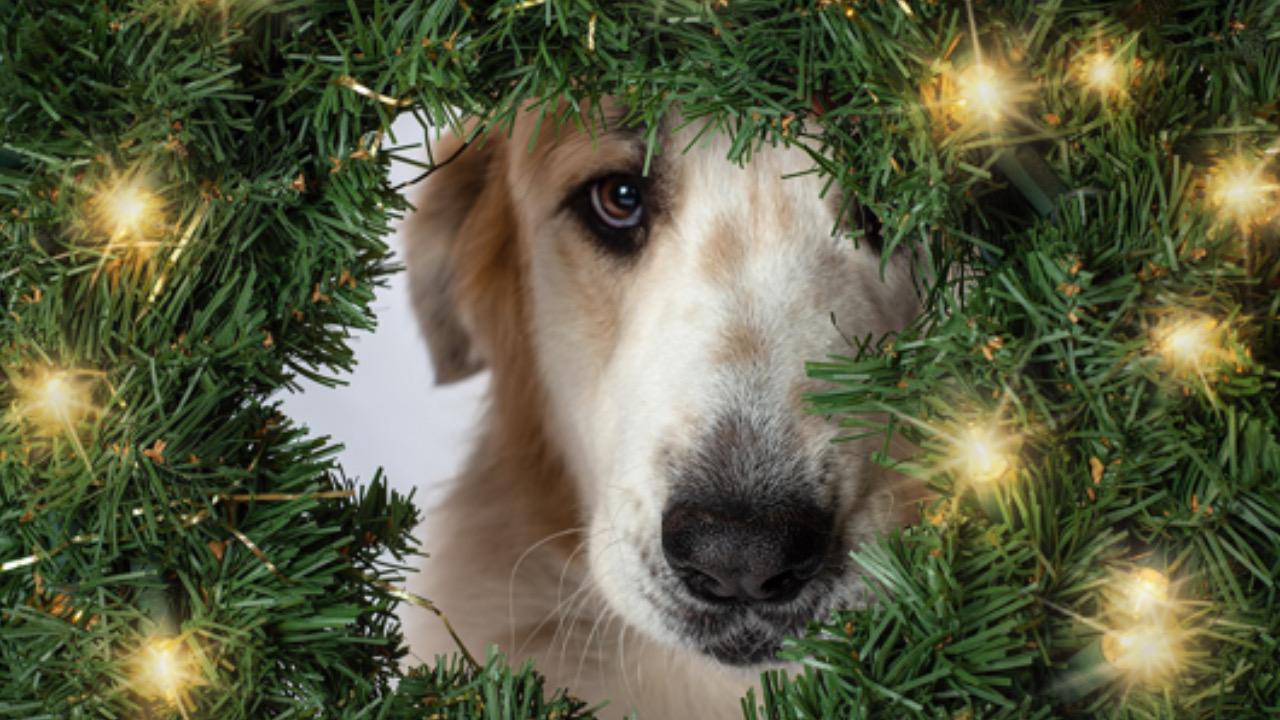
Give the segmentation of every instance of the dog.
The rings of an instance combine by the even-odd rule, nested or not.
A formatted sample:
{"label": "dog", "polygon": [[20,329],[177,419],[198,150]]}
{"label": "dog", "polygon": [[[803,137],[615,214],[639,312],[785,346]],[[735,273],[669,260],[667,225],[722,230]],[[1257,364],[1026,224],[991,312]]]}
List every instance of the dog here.
{"label": "dog", "polygon": [[[802,146],[760,143],[744,166],[729,160],[730,138],[672,112],[655,127],[627,122],[627,106],[607,100],[595,132],[552,124],[526,112],[510,128],[467,143],[447,134],[434,148],[435,159],[452,158],[428,178],[405,243],[411,293],[439,384],[491,370],[490,396],[474,450],[445,498],[427,519],[430,557],[412,588],[438,605],[467,645],[497,644],[513,664],[532,657],[551,685],[592,703],[611,701],[605,716],[711,720],[741,716],[741,699],[789,637],[840,608],[865,605],[867,591],[849,554],[878,533],[917,519],[923,487],[870,461],[883,439],[834,442],[849,432],[806,409],[802,396],[822,386],[806,376],[805,361],[852,352],[848,337],[880,337],[905,326],[921,311],[905,252],[882,259],[873,228],[856,243],[840,219],[843,199]],[[430,620],[408,630],[411,647],[421,658],[457,650],[441,623]]]}

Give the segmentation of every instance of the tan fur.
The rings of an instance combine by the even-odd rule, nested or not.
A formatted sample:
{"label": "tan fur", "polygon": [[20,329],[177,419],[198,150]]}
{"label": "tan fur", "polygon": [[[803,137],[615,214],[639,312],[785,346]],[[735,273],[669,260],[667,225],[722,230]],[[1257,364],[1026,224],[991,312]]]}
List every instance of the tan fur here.
{"label": "tan fur", "polygon": [[738,275],[746,258],[746,253],[736,228],[727,223],[720,223],[714,228],[700,254],[702,272],[711,282],[721,285],[727,285]]}
{"label": "tan fur", "polygon": [[619,328],[618,319],[622,298],[619,278],[590,257],[595,251],[576,237],[565,237],[558,242],[555,249],[565,266],[577,269],[576,273],[566,278],[564,290],[577,306],[584,310],[584,323],[589,329],[586,334],[591,340],[591,347],[585,349],[585,354],[606,360],[617,343]]}
{"label": "tan fur", "polygon": [[[782,176],[809,166],[802,152],[766,154],[744,171],[723,161],[723,145],[665,158],[664,186],[655,189],[664,208],[648,246],[629,264],[606,259],[582,228],[561,211],[566,193],[604,172],[633,172],[645,149],[628,135],[597,137],[545,124],[535,141],[533,117],[523,116],[509,138],[495,132],[431,177],[408,235],[407,261],[415,303],[441,383],[490,369],[490,399],[476,446],[449,492],[427,521],[429,559],[411,588],[442,608],[474,653],[495,642],[515,664],[534,657],[551,683],[593,702],[612,701],[601,717],[618,718],[634,707],[642,718],[716,720],[740,717],[739,700],[761,669],[734,669],[670,640],[639,608],[653,591],[609,571],[611,558],[623,551],[660,564],[662,550],[629,534],[651,526],[668,489],[638,477],[677,463],[698,437],[711,445],[738,446],[752,436],[712,430],[713,393],[768,400],[759,410],[784,419],[795,432],[776,445],[800,455],[823,452],[838,431],[802,409],[797,393],[817,387],[803,376],[802,362],[842,347],[811,281],[834,293],[851,283],[876,284],[873,262],[825,236],[832,220],[806,217],[815,207],[828,214],[824,200],[804,206]],[[835,498],[839,512],[858,519],[857,538],[905,520],[918,488],[868,466],[872,443],[844,443],[839,463],[851,489]],[[909,285],[898,272],[893,298],[863,286],[863,299],[843,310],[856,335],[885,332],[910,318]],[[664,374],[687,351],[657,323],[689,333],[701,327],[707,370],[682,374],[688,387],[661,401],[632,387],[668,385]],[[428,616],[405,620],[413,649],[425,658],[454,649],[440,622]],[[703,210],[704,193],[720,192],[720,177],[744,197],[721,199],[722,210]],[[659,433],[661,442],[631,451],[626,444],[639,432]],[[448,137],[435,148],[435,158],[450,157],[461,143]],[[657,408],[666,414],[651,428],[642,423]],[[608,464],[626,452],[639,453],[616,468]],[[776,269],[803,277],[760,278]],[[826,243],[807,249],[815,234]]]}
{"label": "tan fur", "polygon": [[744,321],[727,327],[722,333],[723,342],[717,350],[714,356],[714,361],[718,364],[733,365],[744,365],[759,361],[767,349],[767,343],[761,332]]}
{"label": "tan fur", "polygon": [[[579,541],[571,534],[557,535],[577,524],[575,498],[565,481],[563,462],[545,436],[544,392],[528,359],[533,354],[523,325],[527,314],[521,288],[522,267],[510,204],[500,182],[485,182],[477,198],[467,198],[434,189],[450,185],[434,183],[409,232],[424,240],[407,246],[409,268],[420,269],[445,251],[454,270],[450,292],[454,304],[461,309],[483,363],[493,371],[484,430],[468,462],[467,481],[457,483],[446,504],[437,509],[431,520],[432,553],[447,558],[459,568],[514,567],[526,549],[547,538],[559,554],[571,553]],[[491,637],[490,628],[474,625],[509,616],[504,584],[468,583],[464,577],[445,577],[446,587],[429,584],[416,588],[455,615],[465,637]],[[482,174],[490,178],[504,168],[501,161],[485,162],[471,147],[449,169],[449,176]],[[507,151],[508,141],[494,134],[484,150],[500,159]],[[461,144],[454,140],[437,149],[438,157],[448,157]],[[464,208],[470,209],[460,223],[440,222]],[[429,622],[425,632],[438,637],[440,628]],[[434,328],[424,320],[424,333],[431,339]],[[448,649],[447,643],[431,642],[435,649]],[[484,608],[473,621],[470,608]]]}

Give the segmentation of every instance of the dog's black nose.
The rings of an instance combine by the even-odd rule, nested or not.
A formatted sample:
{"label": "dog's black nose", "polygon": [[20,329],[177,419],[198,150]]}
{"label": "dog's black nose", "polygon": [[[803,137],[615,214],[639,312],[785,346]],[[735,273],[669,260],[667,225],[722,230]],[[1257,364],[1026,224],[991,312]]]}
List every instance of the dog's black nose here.
{"label": "dog's black nose", "polygon": [[832,533],[832,516],[818,508],[809,506],[777,507],[764,510],[740,507],[679,504],[669,508],[663,516],[662,535],[663,550],[668,563],[694,595],[709,602],[782,603],[795,598],[807,582],[817,575],[826,562]]}

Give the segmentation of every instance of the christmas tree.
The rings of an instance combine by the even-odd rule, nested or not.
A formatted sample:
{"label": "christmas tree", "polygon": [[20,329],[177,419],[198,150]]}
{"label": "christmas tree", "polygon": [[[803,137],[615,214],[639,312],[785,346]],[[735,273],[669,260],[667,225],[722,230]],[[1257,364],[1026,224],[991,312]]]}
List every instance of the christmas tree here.
{"label": "christmas tree", "polygon": [[844,421],[852,435],[904,436],[920,450],[907,462],[879,459],[931,482],[940,496],[918,523],[856,552],[878,600],[816,625],[783,652],[804,670],[771,672],[744,705],[750,717],[1274,717],[1280,713],[1280,432],[1278,379],[1280,2],[1162,0],[1125,3],[721,0],[717,2],[142,0],[126,3],[0,1],[0,304],[0,401],[0,717],[567,717],[587,711],[528,669],[463,652],[400,678],[397,605],[413,601],[380,553],[407,560],[416,510],[377,479],[360,489],[332,462],[333,446],[280,414],[268,398],[298,375],[325,380],[351,363],[346,333],[370,325],[371,288],[392,269],[381,235],[406,206],[386,180],[392,118],[413,111],[433,126],[498,131],[518,112],[589,126],[597,115],[553,112],[617,95],[650,127],[673,106],[734,137],[734,157],[747,163],[758,142],[799,143],[873,220],[869,229],[917,261],[926,312],[896,337],[857,339],[846,358],[814,358],[809,371],[832,389],[809,398],[815,411]]}

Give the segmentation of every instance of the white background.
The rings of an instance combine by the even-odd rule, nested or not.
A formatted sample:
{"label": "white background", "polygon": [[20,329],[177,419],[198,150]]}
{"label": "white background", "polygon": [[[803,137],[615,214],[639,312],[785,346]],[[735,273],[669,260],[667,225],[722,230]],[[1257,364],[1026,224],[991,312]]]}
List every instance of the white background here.
{"label": "white background", "polygon": [[[379,321],[375,333],[354,333],[351,341],[357,363],[354,373],[343,377],[346,387],[328,388],[303,380],[304,391],[281,397],[285,413],[298,424],[309,427],[313,436],[329,436],[344,447],[337,459],[348,477],[367,483],[381,466],[391,486],[405,492],[417,487],[416,505],[422,508],[439,496],[442,485],[455,474],[470,446],[473,427],[480,417],[480,402],[489,382],[487,372],[450,386],[436,387],[426,347],[409,303],[406,273],[400,272],[389,278],[389,286],[379,291],[373,307]],[[386,138],[383,145],[400,147],[422,142],[424,133],[414,118],[405,115],[394,126],[395,143]],[[393,186],[415,178],[422,169],[396,162],[392,167],[391,180]],[[389,242],[400,264],[405,241],[398,222],[396,236]],[[401,190],[414,202],[422,191],[420,185]],[[407,155],[425,159],[425,149],[403,151]]]}

